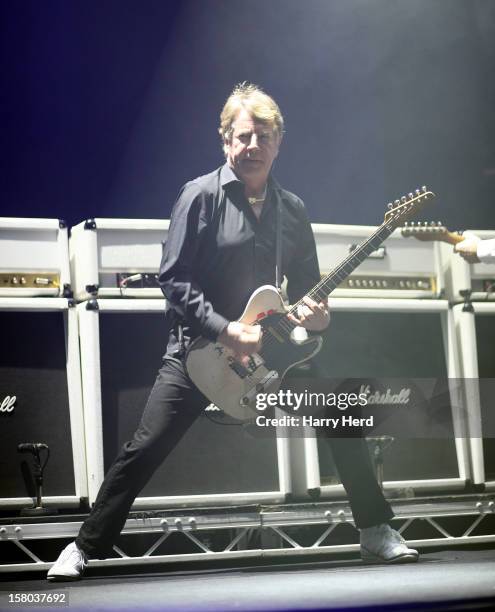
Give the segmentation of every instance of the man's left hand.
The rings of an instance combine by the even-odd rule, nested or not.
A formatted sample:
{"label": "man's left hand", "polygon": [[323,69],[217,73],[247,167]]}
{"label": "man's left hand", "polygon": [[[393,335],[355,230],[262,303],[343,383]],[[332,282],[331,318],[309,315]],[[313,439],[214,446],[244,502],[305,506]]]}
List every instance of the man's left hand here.
{"label": "man's left hand", "polygon": [[297,325],[301,326],[308,330],[315,331],[323,331],[328,325],[330,321],[330,313],[327,301],[318,303],[308,297],[304,297],[303,300],[304,304],[301,304],[297,309],[297,316],[289,313],[288,318]]}

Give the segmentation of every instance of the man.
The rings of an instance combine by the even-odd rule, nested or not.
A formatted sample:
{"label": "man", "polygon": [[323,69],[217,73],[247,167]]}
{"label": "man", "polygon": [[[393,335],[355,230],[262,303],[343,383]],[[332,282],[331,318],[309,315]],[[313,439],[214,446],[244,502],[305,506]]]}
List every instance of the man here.
{"label": "man", "polygon": [[[201,335],[212,341],[219,341],[234,352],[238,359],[245,359],[260,348],[261,328],[236,322],[252,292],[258,287],[275,282],[277,203],[282,203],[282,272],[288,278],[287,290],[290,301],[295,303],[318,282],[320,277],[313,234],[302,201],[278,185],[270,173],[283,137],[283,118],[275,101],[254,85],[242,84],[234,88],[221,113],[220,133],[227,163],[218,170],[187,183],[182,189],[175,204],[158,279],[167,300],[166,320],[169,332],[167,351],[134,438],[125,444],[107,473],[94,505],[75,542],[68,545],[48,574],[50,580],[78,579],[82,574],[89,557],[107,555],[121,531],[133,501],[158,466],[209,402],[195,387],[186,374],[182,360],[191,339]],[[361,550],[364,558],[392,562],[417,561],[418,553],[408,548],[400,536],[386,524],[393,514],[374,478],[364,441],[360,439],[333,440],[334,459],[349,496],[357,527],[361,528]],[[292,320],[308,330],[324,331],[330,320],[328,304],[307,299]]]}
{"label": "man", "polygon": [[475,234],[471,232],[463,232],[464,241],[460,242],[454,247],[454,251],[458,253],[469,263],[478,263],[482,262],[487,263],[491,263],[495,262],[495,239],[488,239],[482,240]]}

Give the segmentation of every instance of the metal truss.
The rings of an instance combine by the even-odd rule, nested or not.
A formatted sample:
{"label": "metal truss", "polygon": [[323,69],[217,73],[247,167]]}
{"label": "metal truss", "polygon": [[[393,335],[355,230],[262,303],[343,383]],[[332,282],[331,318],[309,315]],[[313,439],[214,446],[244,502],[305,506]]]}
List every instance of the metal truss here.
{"label": "metal truss", "polygon": [[[348,504],[344,502],[320,502],[289,505],[210,509],[195,509],[188,513],[179,514],[175,511],[158,511],[132,514],[125,524],[122,536],[134,536],[132,549],[138,540],[142,553],[126,554],[124,543],[114,547],[115,558],[90,561],[90,567],[97,567],[166,563],[182,561],[203,561],[299,555],[355,553],[359,551],[358,536]],[[394,500],[395,526],[410,545],[420,548],[495,542],[495,497],[487,495],[463,495],[463,496]],[[0,519],[0,559],[0,572],[47,570],[53,563],[40,558],[40,541],[75,538],[82,522],[34,522],[24,523]],[[13,562],[12,553],[5,555],[7,542],[24,552],[25,562]],[[173,552],[167,551],[167,543],[174,538]]]}

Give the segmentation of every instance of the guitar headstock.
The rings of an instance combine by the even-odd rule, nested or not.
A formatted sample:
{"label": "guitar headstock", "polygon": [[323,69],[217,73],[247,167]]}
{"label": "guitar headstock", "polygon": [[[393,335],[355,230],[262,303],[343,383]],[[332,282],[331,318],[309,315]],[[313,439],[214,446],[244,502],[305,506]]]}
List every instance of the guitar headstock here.
{"label": "guitar headstock", "polygon": [[413,237],[421,241],[442,241],[454,245],[463,240],[462,234],[458,232],[451,232],[440,222],[420,222],[416,223],[412,222],[406,222],[400,233],[405,237]]}
{"label": "guitar headstock", "polygon": [[410,192],[406,197],[405,195],[391,203],[388,204],[388,210],[383,221],[388,225],[390,225],[395,228],[405,223],[408,218],[418,213],[424,206],[428,200],[434,198],[435,194],[427,189],[424,185],[421,189],[416,189],[414,193]]}

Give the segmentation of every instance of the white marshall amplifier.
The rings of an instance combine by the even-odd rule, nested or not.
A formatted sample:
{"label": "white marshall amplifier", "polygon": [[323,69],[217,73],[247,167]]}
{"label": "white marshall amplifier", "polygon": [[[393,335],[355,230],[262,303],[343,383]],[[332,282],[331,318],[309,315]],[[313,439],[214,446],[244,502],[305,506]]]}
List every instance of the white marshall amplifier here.
{"label": "white marshall amplifier", "polygon": [[37,443],[43,446],[42,460],[47,462],[43,480],[43,505],[54,508],[79,508],[82,498],[88,497],[81,377],[77,314],[75,301],[71,299],[44,297],[2,297],[0,301],[0,331],[3,349],[0,354],[0,511],[31,506],[36,498],[34,456],[20,452],[19,445]]}
{"label": "white marshall amplifier", "polygon": [[96,218],[84,221],[71,229],[70,246],[70,257],[75,299],[82,300],[97,297],[155,297],[162,298],[163,294],[158,286],[157,277],[164,242],[167,236],[169,220]]}
{"label": "white marshall amplifier", "polygon": [[[400,229],[396,229],[391,235],[379,248],[372,252],[360,266],[333,291],[332,297],[403,298],[439,298],[443,292],[443,282],[440,272],[440,249],[437,242],[422,242],[405,238],[401,234]],[[373,226],[313,224],[320,269],[322,276],[328,274],[358,246],[378,228]]]}
{"label": "white marshall amplifier", "polygon": [[0,297],[39,297],[43,296],[58,297],[71,297],[68,241],[68,232],[65,222],[54,219],[22,218],[12,218],[2,217],[0,221]]}
{"label": "white marshall amplifier", "polygon": [[[442,243],[441,248],[443,267],[445,275],[446,291],[448,299],[457,304],[467,299],[474,301],[495,301],[495,263],[481,263],[469,264],[459,255],[453,252],[453,247],[449,244]],[[468,230],[483,239],[495,239],[495,230]]]}
{"label": "white marshall amplifier", "polygon": [[[104,476],[123,444],[133,436],[154,381],[156,371],[161,365],[166,340],[163,314],[166,300],[149,299],[131,300],[100,299],[87,301],[77,305],[80,338],[82,383],[84,403],[85,440],[87,452],[89,499],[93,503]],[[234,505],[252,503],[284,503],[291,490],[291,480],[289,466],[289,441],[281,427],[257,436],[258,427],[234,421],[221,411],[210,406],[202,412],[171,450],[135,500],[134,509],[142,508],[211,505]]]}

